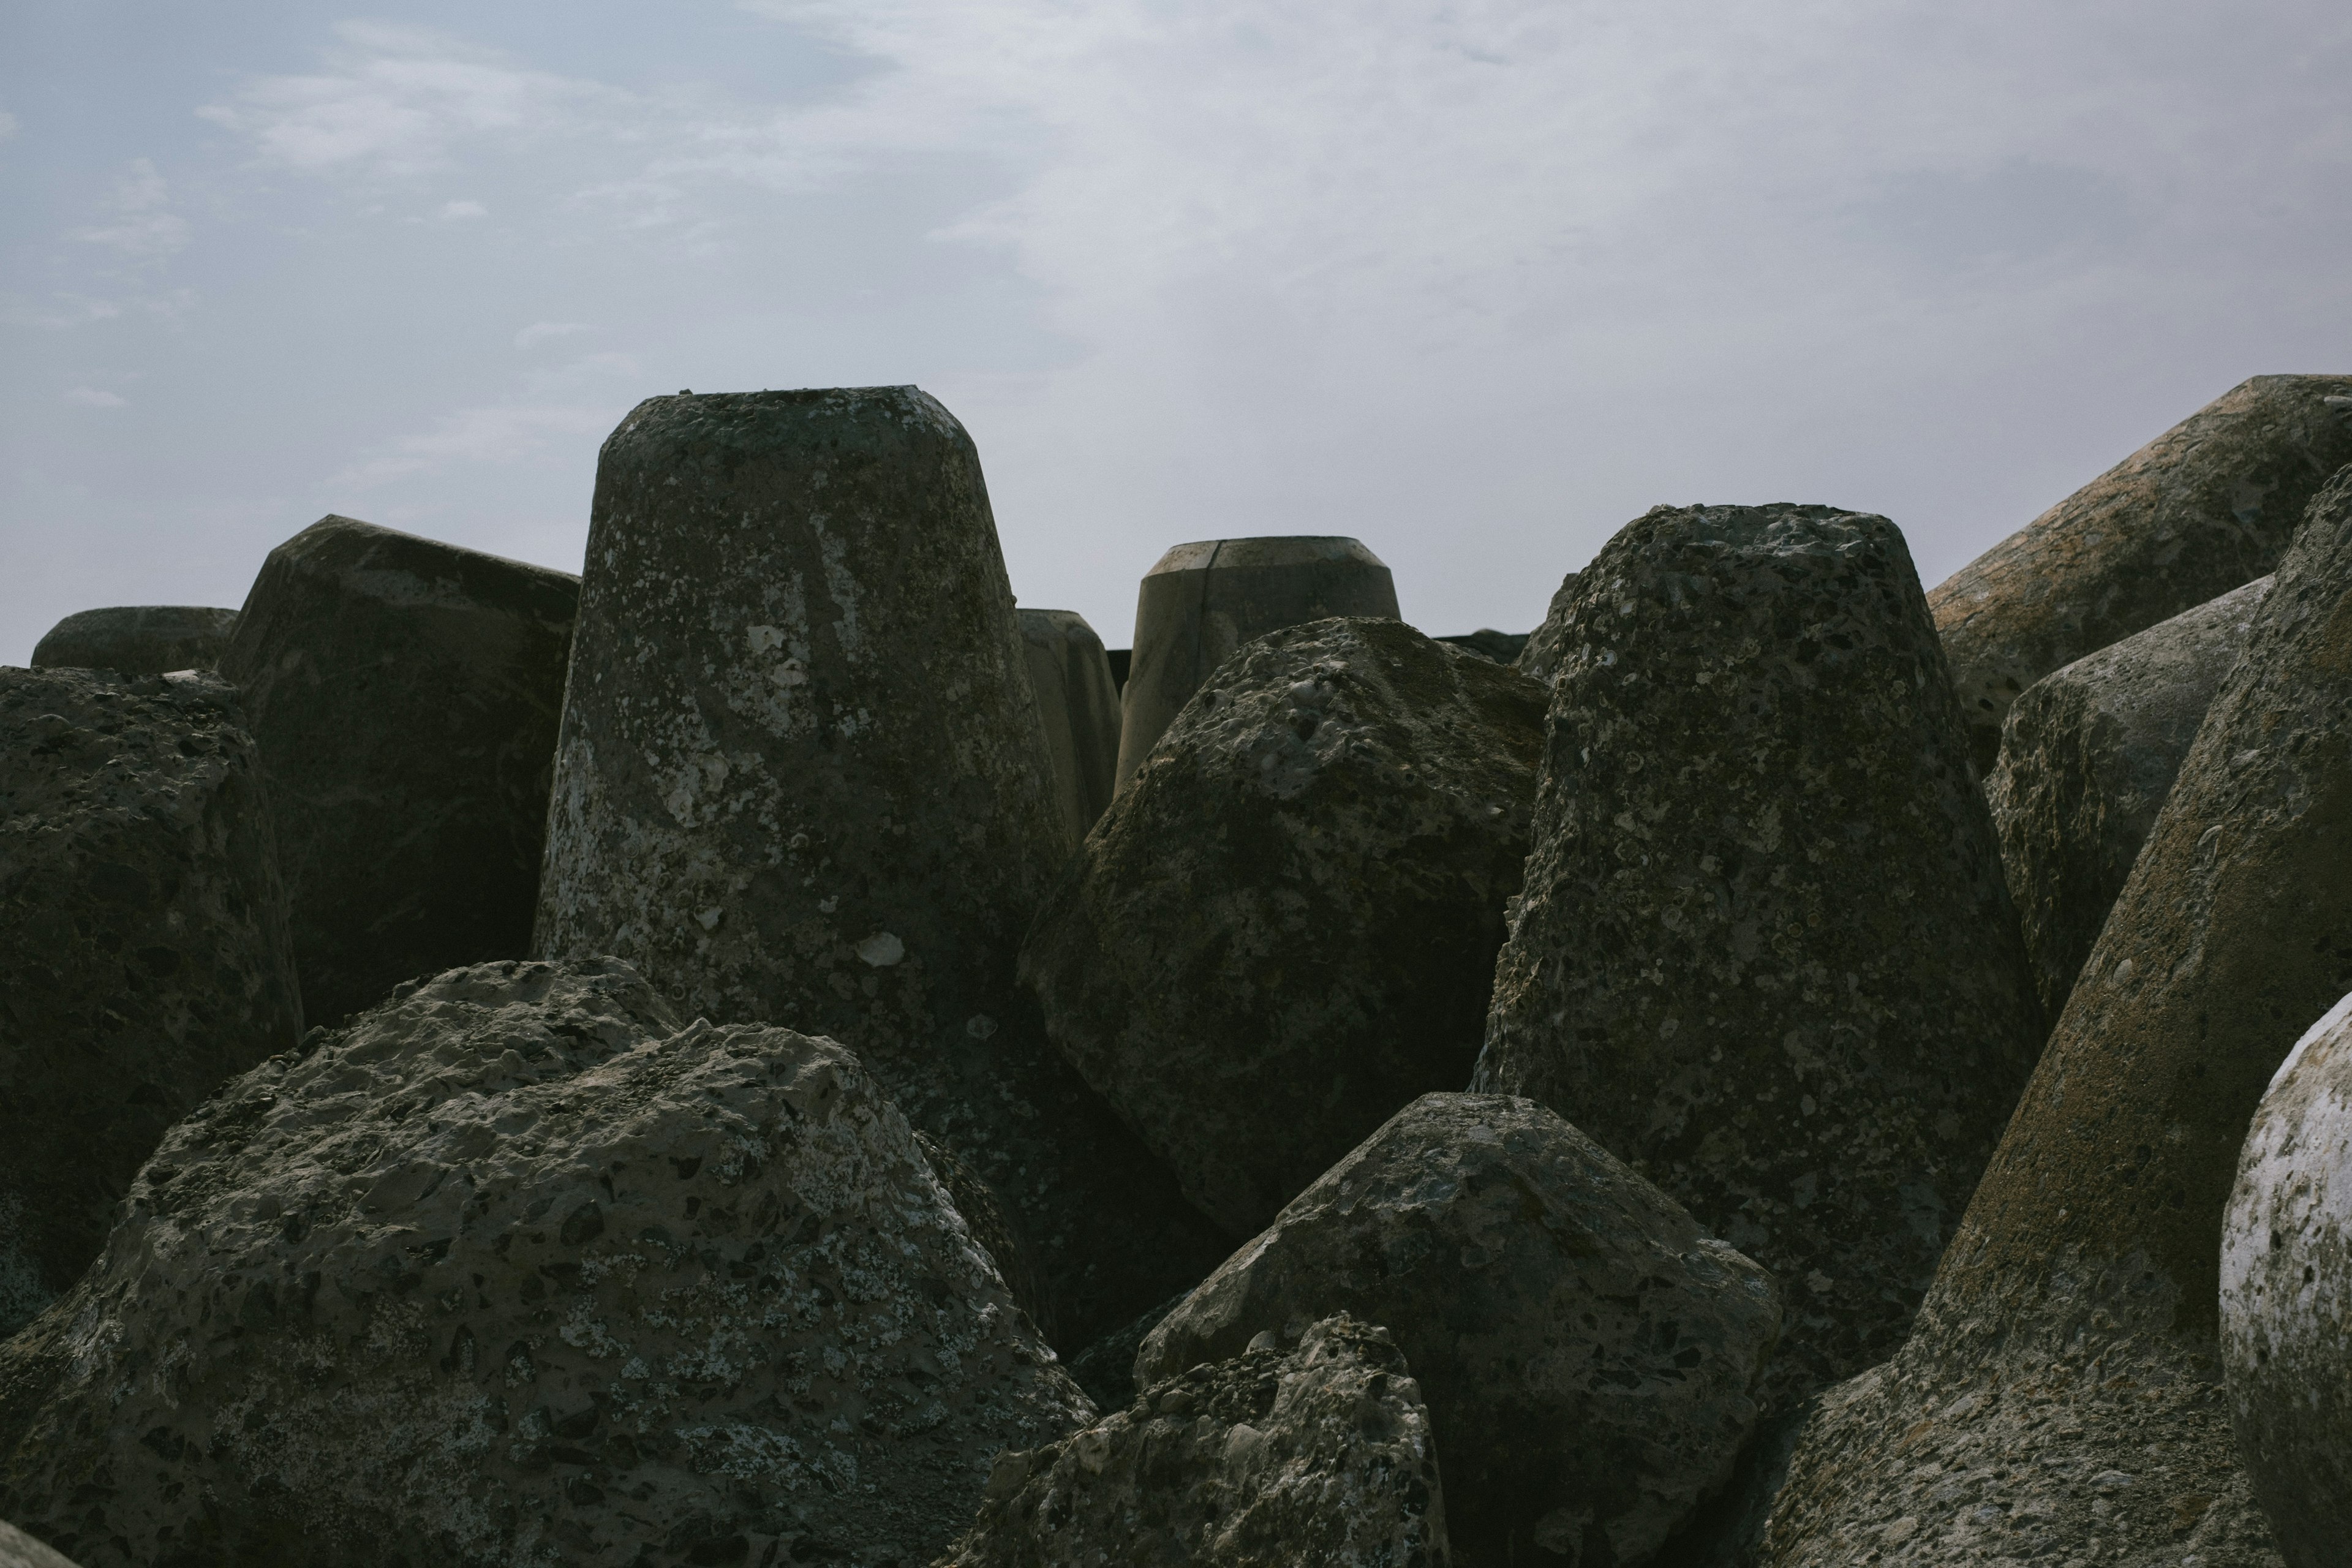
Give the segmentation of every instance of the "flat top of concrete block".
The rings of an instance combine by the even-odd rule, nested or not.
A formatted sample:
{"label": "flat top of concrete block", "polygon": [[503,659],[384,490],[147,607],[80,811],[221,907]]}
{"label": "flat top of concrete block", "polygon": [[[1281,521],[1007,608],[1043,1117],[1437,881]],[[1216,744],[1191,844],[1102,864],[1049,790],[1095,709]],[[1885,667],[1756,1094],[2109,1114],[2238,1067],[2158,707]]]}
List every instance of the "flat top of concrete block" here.
{"label": "flat top of concrete block", "polygon": [[396,601],[437,602],[449,596],[439,577],[450,571],[488,573],[491,579],[554,589],[567,598],[576,598],[580,579],[576,574],[395,530],[339,514],[329,514],[272,550],[271,557],[304,572],[347,578],[373,597]]}
{"label": "flat top of concrete block", "polygon": [[1385,563],[1358,540],[1343,536],[1267,536],[1187,542],[1168,550],[1146,576],[1196,570],[1270,567],[1328,562],[1349,562],[1385,569]]}
{"label": "flat top of concrete block", "polygon": [[645,399],[615,427],[606,445],[625,436],[669,437],[703,445],[761,447],[781,437],[798,447],[805,437],[798,433],[784,435],[789,424],[835,424],[835,433],[820,438],[824,443],[839,440],[838,421],[872,435],[887,425],[920,428],[938,437],[969,443],[969,435],[950,409],[919,386],[908,384],[666,395]]}

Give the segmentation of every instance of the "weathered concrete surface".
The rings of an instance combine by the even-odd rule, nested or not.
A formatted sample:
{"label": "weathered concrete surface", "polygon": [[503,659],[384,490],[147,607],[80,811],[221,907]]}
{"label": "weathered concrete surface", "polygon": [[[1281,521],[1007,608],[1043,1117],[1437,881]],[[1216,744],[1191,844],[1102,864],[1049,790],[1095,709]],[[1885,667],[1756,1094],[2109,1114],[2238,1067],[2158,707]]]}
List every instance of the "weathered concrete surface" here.
{"label": "weathered concrete surface", "polygon": [[1145,1338],[1189,1295],[1189,1291],[1171,1297],[1124,1325],[1105,1333],[1065,1361],[1070,1374],[1101,1410],[1125,1409],[1139,1392],[1133,1375],[1136,1357]]}
{"label": "weathered concrete surface", "polygon": [[7,1522],[0,1521],[0,1568],[78,1568],[70,1560]]}
{"label": "weathered concrete surface", "polygon": [[625,964],[506,963],[464,968],[412,986],[343,1030],[254,1068],[175,1128],[142,1173],[103,1257],[75,1289],[0,1352],[0,1505],[91,1567],[390,1568],[390,1564],[913,1563],[940,1550],[972,1516],[996,1451],[1046,1443],[1095,1415],[1018,1311],[874,1079],[841,1047],[775,1027],[687,1025]]}
{"label": "weathered concrete surface", "polygon": [[1566,635],[1569,606],[1574,602],[1580,573],[1567,573],[1552,598],[1542,624],[1528,637],[1514,660],[1516,668],[1549,688],[1562,660],[1562,638]]}
{"label": "weathered concrete surface", "polygon": [[1475,1088],[1528,1095],[1554,1107],[1787,1284],[1790,1323],[1769,1376],[1776,1406],[1883,1358],[1895,1348],[2031,1067],[2044,1029],[1943,658],[1901,534],[1885,518],[1813,506],[1656,508],[1619,532],[1583,573],[1566,609],[1527,886],[1496,971],[1493,1010]]}
{"label": "weathered concrete surface", "polygon": [[2049,1017],[2058,1016],[2151,828],[2216,689],[2242,648],[2252,617],[2273,581],[2267,575],[2042,677],[2011,705],[2005,721],[2000,758],[1984,787],[2040,998]]}
{"label": "weathered concrete surface", "polygon": [[1017,1305],[1029,1313],[1039,1332],[1050,1340],[1054,1321],[1051,1293],[1036,1264],[1034,1246],[995,1190],[943,1144],[927,1134],[917,1132],[917,1143],[978,1245],[987,1254]]}
{"label": "weathered concrete surface", "polygon": [[1492,628],[1480,628],[1473,633],[1437,637],[1434,640],[1471,651],[1499,664],[1513,665],[1528,640],[1528,634],[1509,634]]}
{"label": "weathered concrete surface", "polygon": [[87,610],[66,616],[40,639],[31,657],[32,668],[74,668],[109,669],[127,675],[166,673],[183,669],[213,669],[218,663],[236,624],[237,611],[199,606],[121,606]]}
{"label": "weathered concrete surface", "polygon": [[1135,1384],[1148,1391],[1186,1368],[1234,1356],[1263,1335],[1290,1342],[1311,1322],[1339,1310],[1389,1328],[1422,1384],[1445,1471],[1451,1537],[1465,1563],[1640,1563],[1725,1479],[1759,1412],[1754,1392],[1780,1321],[1779,1293],[1764,1270],[1700,1229],[1685,1211],[1554,1113],[1523,1099],[1433,1093],[1404,1109],[1286,1209],[1271,1227],[1229,1259],[1149,1334],[1136,1361]]}
{"label": "weathered concrete surface", "polygon": [[1121,717],[1120,696],[1100,638],[1078,613],[1065,610],[1022,609],[1017,613],[1051,763],[1056,800],[1075,849],[1111,802],[1117,763]]}
{"label": "weathered concrete surface", "polygon": [[1543,690],[1516,672],[1441,644],[1394,620],[1330,619],[1282,629],[1249,644],[1210,677],[1061,878],[1024,944],[1020,973],[1039,996],[1054,1042],[1174,1172],[1193,1202],[1239,1239],[1262,1228],[1286,1202],[1417,1093],[1462,1086],[1476,1058],[1507,900],[1517,890],[1542,738]]}
{"label": "weathered concrete surface", "polygon": [[1438,1461],[1428,1414],[1406,1361],[1387,1331],[1339,1314],[1308,1327],[1291,1350],[1270,1345],[1181,1373],[1097,1424],[1040,1450],[1000,1457],[974,1526],[935,1568],[1440,1568],[1451,1562]]}
{"label": "weathered concrete surface", "polygon": [[6,955],[0,1000],[0,1337],[12,1332],[81,1275],[101,1247],[119,1200],[166,1128],[229,1077],[296,1043],[303,1031],[275,843],[252,741],[241,727],[235,691],[212,675],[122,677],[77,668],[0,670],[0,952]]}
{"label": "weathered concrete surface", "polygon": [[289,893],[306,1014],[321,1026],[373,1005],[396,984],[457,964],[523,954],[529,942],[577,581],[567,574],[331,515],[272,551],[252,587],[220,670],[239,687],[268,777]]}
{"label": "weathered concrete surface", "polygon": [[2269,573],[2279,560],[2315,492],[2352,456],[2352,375],[2262,375],[2244,382],[2158,437],[1961,569],[1928,595],[1970,731],[1974,763],[1987,773],[1996,760],[2007,708],[2048,672]]}
{"label": "weathered concrete surface", "polygon": [[2352,986],[2352,471],[2318,497],[2199,734],[1938,1272],[1910,1342],[1896,1358],[1828,1401],[1801,1442],[1769,1528],[1771,1563],[1841,1564],[1896,1531],[1906,1545],[1891,1561],[1959,1565],[2027,1554],[2138,1563],[2275,1563],[2235,1458],[2216,1342],[2222,1214],[2252,1116],[2275,1068],[2310,1023]]}
{"label": "weathered concrete surface", "polygon": [[829,1036],[856,1050],[906,1114],[992,1186],[1032,1242],[1055,1298],[1051,1334],[1078,1345],[1205,1274],[1226,1245],[1050,1044],[1013,973],[1018,940],[1068,847],[977,453],[953,415],[917,388],[898,386],[652,398],[632,412],[600,456],[572,689],[565,707],[535,951],[545,956],[613,952],[635,963],[681,1007],[722,1022],[772,1022]]}
{"label": "weathered concrete surface", "polygon": [[1389,569],[1361,542],[1344,537],[1276,536],[1201,542],[1175,546],[1164,554],[1139,584],[1131,668],[1122,688],[1123,716],[1116,788],[1123,793],[1200,685],[1244,644],[1279,628],[1336,616],[1399,617],[1399,606]]}
{"label": "weathered concrete surface", "polygon": [[2352,1550],[2352,996],[2346,997],[2302,1038],[2277,1073],[2254,1114],[2223,1220],[2221,1265],[2221,1346],[2238,1452],[2286,1561],[2295,1568],[2339,1564]]}

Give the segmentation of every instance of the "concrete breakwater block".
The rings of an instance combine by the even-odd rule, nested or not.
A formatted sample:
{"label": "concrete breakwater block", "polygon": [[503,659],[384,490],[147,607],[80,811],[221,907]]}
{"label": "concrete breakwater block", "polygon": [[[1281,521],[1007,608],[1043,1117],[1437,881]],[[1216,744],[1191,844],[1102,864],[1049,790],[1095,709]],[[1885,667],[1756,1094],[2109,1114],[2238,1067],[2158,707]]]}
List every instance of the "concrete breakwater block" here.
{"label": "concrete breakwater block", "polygon": [[1185,1370],[1097,1423],[1045,1448],[999,1457],[975,1524],[933,1568],[1448,1568],[1450,1557],[1438,1453],[1419,1387],[1388,1331],[1340,1314],[1310,1326],[1290,1349],[1270,1344]]}
{"label": "concrete breakwater block", "polygon": [[2314,495],[2338,467],[2352,459],[2352,375],[2262,375],[2244,381],[1962,568],[1928,595],[1972,737],[1972,756],[1981,774],[1994,766],[2007,709],[2024,690],[2049,672],[2273,571]]}
{"label": "concrete breakwater block", "polygon": [[1788,1284],[1790,1323],[1770,1374],[1776,1403],[1857,1371],[1894,1351],[2030,1070],[2043,1031],[1986,806],[1970,775],[1958,706],[1903,537],[1886,518],[1811,506],[1657,508],[1623,528],[1581,574],[1564,616],[1526,886],[1500,961],[1477,1089],[1528,1095],[1558,1110]]}
{"label": "concrete breakwater block", "polygon": [[2001,845],[2004,868],[2045,1012],[2057,1017],[2123,887],[2219,686],[2242,652],[2252,619],[2273,583],[2267,575],[2044,676],[2011,706],[2005,723],[2000,758],[1984,788]]}
{"label": "concrete breakwater block", "polygon": [[1548,687],[1561,663],[1561,639],[1567,635],[1570,609],[1574,601],[1580,573],[1567,573],[1550,602],[1543,622],[1527,638],[1512,661],[1517,669]]}
{"label": "concrete breakwater block", "polygon": [[1038,994],[1054,1043],[1176,1173],[1191,1199],[1237,1239],[1261,1230],[1283,1205],[1416,1095],[1465,1084],[1478,1054],[1507,900],[1517,890],[1542,742],[1543,692],[1532,680],[1391,620],[1329,619],[1281,629],[1250,643],[1213,673],[1059,879],[1023,945],[1021,973]]}
{"label": "concrete breakwater block", "polygon": [[635,963],[684,1010],[722,1022],[769,1022],[837,1039],[856,1051],[908,1115],[997,1191],[1055,1292],[1052,1331],[1078,1344],[1197,1279],[1224,1249],[1173,1183],[1052,1047],[1013,976],[1016,943],[1069,846],[977,452],[953,415],[917,387],[878,387],[655,397],[636,407],[600,454],[572,683],[564,709],[534,950],[546,957],[613,952]]}
{"label": "concrete breakwater block", "polygon": [[220,671],[239,686],[272,797],[307,1016],[321,1026],[373,1005],[397,983],[476,960],[521,956],[529,943],[578,579],[560,573],[331,514],[271,552],[250,592]]}
{"label": "concrete breakwater block", "polygon": [[2317,496],[2217,696],[1938,1271],[1910,1342],[1888,1363],[1833,1392],[1805,1427],[1769,1524],[1768,1563],[1830,1566],[1898,1537],[1907,1562],[1942,1566],[2008,1560],[2275,1563],[2267,1527],[2236,1461],[2218,1342],[2224,1215],[2255,1109],[2289,1049],[2352,985],[2352,469]]}
{"label": "concrete breakwater block", "polygon": [[1444,1469],[1454,1546],[1465,1563],[1643,1563],[1725,1479],[1759,1414],[1758,1380],[1781,1321],[1781,1293],[1763,1268],[1701,1230],[1687,1213],[1553,1112],[1523,1099],[1431,1093],[1405,1107],[1297,1199],[1151,1330],[1136,1355],[1134,1384],[1145,1396],[1182,1370],[1263,1345],[1295,1343],[1310,1323],[1340,1310],[1389,1330],[1421,1384]]}
{"label": "concrete breakwater block", "polygon": [[237,611],[222,608],[171,605],[108,607],[83,611],[66,616],[40,639],[32,655],[31,667],[110,669],[125,675],[159,674],[184,669],[215,669],[236,625]]}
{"label": "concrete breakwater block", "polygon": [[1051,1441],[1095,1415],[1010,1297],[875,1079],[840,1046],[779,1028],[685,1023],[626,964],[607,961],[472,965],[408,986],[346,1027],[255,1067],[177,1125],[140,1175],[100,1259],[62,1302],[0,1351],[0,1512],[25,1521],[91,1568],[391,1568],[391,1564],[920,1563],[948,1543],[978,1507],[994,1454]]}
{"label": "concrete breakwater block", "polygon": [[1119,693],[1101,639],[1077,612],[1024,608],[1017,613],[1053,771],[1056,799],[1075,848],[1109,805],[1115,779],[1121,715]]}
{"label": "concrete breakwater block", "polygon": [[1123,790],[1202,681],[1245,642],[1285,626],[1337,616],[1400,617],[1398,602],[1390,571],[1368,548],[1351,538],[1322,536],[1278,536],[1199,542],[1175,546],[1164,554],[1139,584],[1131,666],[1125,686],[1117,787]]}
{"label": "concrete breakwater block", "polygon": [[2306,1034],[2281,1067],[2258,1107],[2241,1157],[2222,1229],[2221,1326],[2233,1431],[2253,1489],[2291,1568],[2328,1568],[2352,1549],[2352,997],[2347,997]]}
{"label": "concrete breakwater block", "polygon": [[236,691],[212,675],[126,677],[62,668],[0,670],[0,948],[6,955],[0,1009],[0,1336],[13,1331],[76,1280],[100,1251],[119,1201],[166,1129],[232,1075],[296,1044],[303,1028],[274,837],[253,742],[240,724]]}

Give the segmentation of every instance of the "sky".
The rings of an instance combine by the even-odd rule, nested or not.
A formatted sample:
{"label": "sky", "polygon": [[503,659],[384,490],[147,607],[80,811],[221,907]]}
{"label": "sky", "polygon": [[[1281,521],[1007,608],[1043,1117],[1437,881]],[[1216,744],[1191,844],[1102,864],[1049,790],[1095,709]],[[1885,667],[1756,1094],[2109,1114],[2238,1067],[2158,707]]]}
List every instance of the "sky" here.
{"label": "sky", "polygon": [[106,604],[239,604],[268,550],[328,511],[578,571],[600,441],[641,397],[668,392],[915,383],[941,398],[976,438],[1017,597],[1083,613],[1113,647],[1129,642],[1137,579],[1175,542],[1273,532],[1354,535],[1392,567],[1405,618],[1433,633],[1532,628],[1560,577],[1653,503],[1803,501],[1885,512],[1903,528],[1927,585],[2249,374],[2352,370],[2352,12],[2341,0],[406,0],[358,10],[314,0],[16,0],[0,9],[0,662],[18,662],[62,615]]}

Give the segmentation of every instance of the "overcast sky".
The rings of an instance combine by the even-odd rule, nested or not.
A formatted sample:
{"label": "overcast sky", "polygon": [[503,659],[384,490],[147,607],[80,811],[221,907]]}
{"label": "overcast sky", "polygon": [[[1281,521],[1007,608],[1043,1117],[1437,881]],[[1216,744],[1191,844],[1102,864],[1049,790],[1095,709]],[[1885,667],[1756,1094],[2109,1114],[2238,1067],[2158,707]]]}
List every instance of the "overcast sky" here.
{"label": "overcast sky", "polygon": [[1262,532],[1354,534],[1392,565],[1406,617],[1433,632],[1531,627],[1560,576],[1651,503],[1807,500],[1886,512],[1931,584],[2164,427],[2253,373],[2352,370],[2352,15],[2342,0],[1772,0],[1766,4],[1188,0],[405,0],[351,12],[314,0],[10,0],[0,25],[0,661],[18,662],[60,615],[101,604],[239,603],[266,550],[329,510],[577,571],[599,442],[651,393],[915,382],[942,398],[977,438],[1020,600],[1083,611],[1114,647],[1129,641],[1136,578],[1172,542]]}

